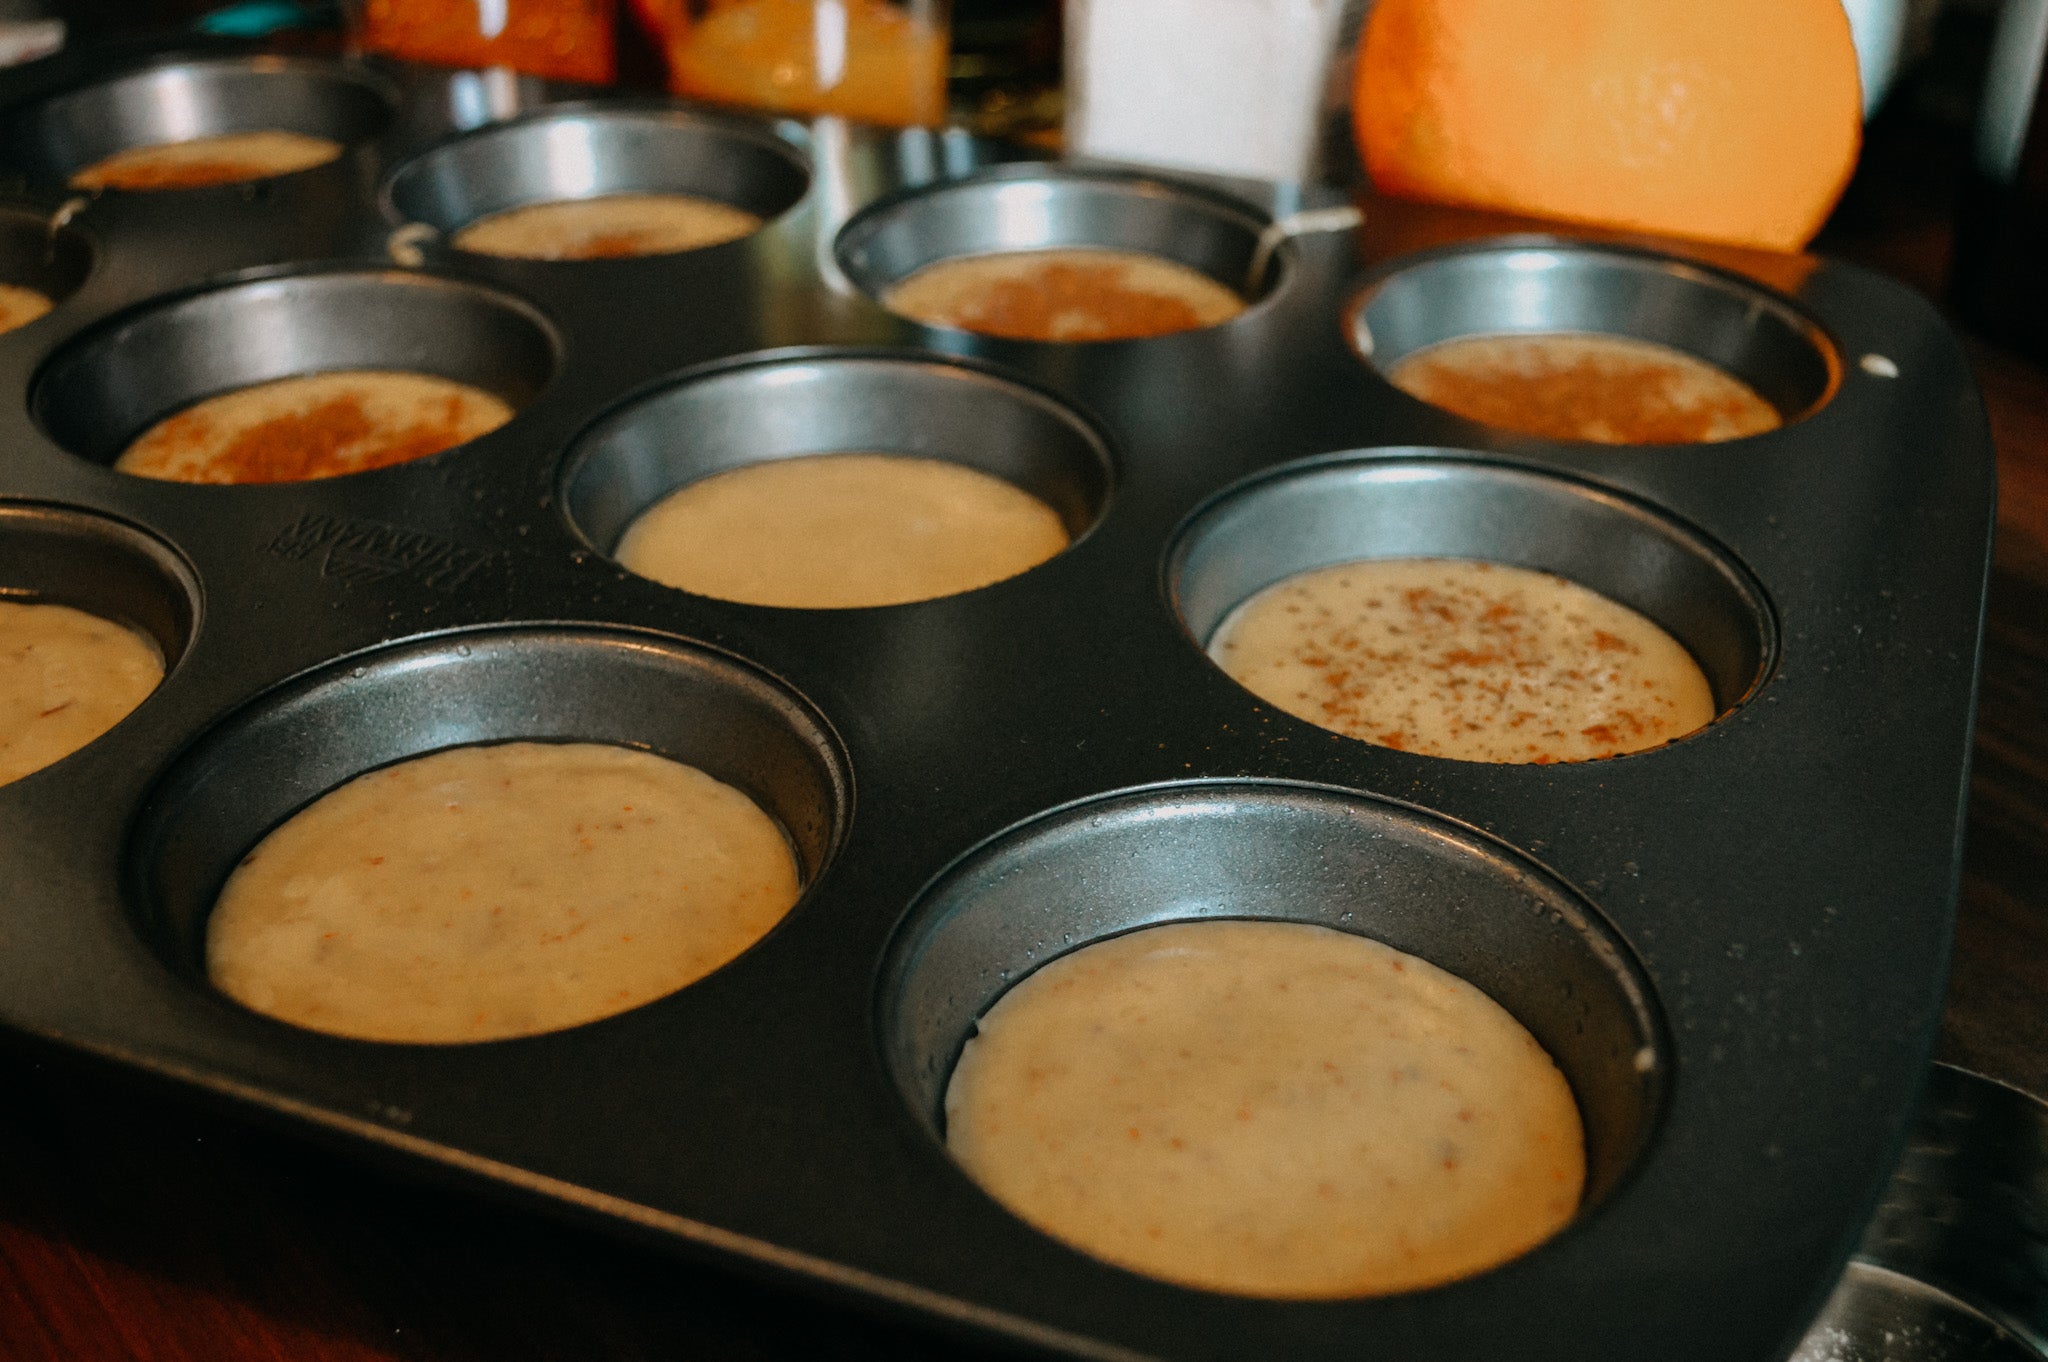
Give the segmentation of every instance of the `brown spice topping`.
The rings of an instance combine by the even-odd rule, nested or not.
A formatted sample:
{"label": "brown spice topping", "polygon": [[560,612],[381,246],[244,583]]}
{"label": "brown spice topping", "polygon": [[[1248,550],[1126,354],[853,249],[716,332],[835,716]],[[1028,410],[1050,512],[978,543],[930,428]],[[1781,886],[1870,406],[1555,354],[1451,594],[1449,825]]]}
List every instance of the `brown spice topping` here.
{"label": "brown spice topping", "polygon": [[567,260],[609,259],[639,256],[651,253],[652,235],[644,232],[621,231],[592,235],[564,250],[560,258]]}
{"label": "brown spice topping", "polygon": [[[394,465],[439,452],[467,439],[462,398],[453,394],[443,400],[439,418],[398,428],[381,428],[371,420],[356,395],[343,395],[319,403],[306,410],[277,416],[249,428],[208,458],[209,480],[230,483],[272,483],[324,478]],[[172,461],[205,446],[213,427],[205,413],[187,412],[168,420],[160,430],[159,456]]]}
{"label": "brown spice topping", "polygon": [[1184,300],[1130,287],[1121,265],[1086,265],[1050,260],[1027,277],[991,281],[973,301],[961,307],[958,322],[967,329],[1004,337],[1038,340],[1090,341],[1147,338],[1202,326],[1202,316]]}
{"label": "brown spice topping", "polygon": [[1588,430],[1609,429],[1624,443],[1690,443],[1708,439],[1719,424],[1739,419],[1744,407],[1732,400],[1677,407],[1664,397],[1663,386],[1679,377],[1678,365],[1646,364],[1627,370],[1581,361],[1537,377],[1509,373],[1469,374],[1444,371],[1433,379],[1432,402],[1481,423],[1562,439],[1586,439]]}
{"label": "brown spice topping", "polygon": [[228,158],[212,160],[156,163],[140,161],[124,165],[109,166],[95,173],[94,186],[131,191],[145,191],[207,187],[263,178],[276,173],[261,162]]}
{"label": "brown spice topping", "polygon": [[[1210,647],[1226,670],[1270,701],[1329,729],[1398,750],[1544,764],[1641,750],[1689,732],[1712,717],[1703,679],[1673,643],[1670,657],[1650,655],[1645,642],[1595,623],[1586,606],[1554,592],[1589,592],[1543,574],[1479,563],[1389,560],[1317,570],[1272,588],[1254,646],[1241,628],[1220,634]],[[1682,702],[1684,679],[1666,671],[1675,664],[1698,681],[1700,693]],[[1422,572],[1442,573],[1433,581],[1417,581]],[[1622,607],[1602,601],[1601,609],[1625,613]]]}
{"label": "brown spice topping", "polygon": [[1483,424],[1553,438],[1636,444],[1675,444],[1717,440],[1769,430],[1781,423],[1776,411],[1742,382],[1708,364],[1643,343],[1586,341],[1575,336],[1536,337],[1511,342],[1485,336],[1450,342],[1404,359],[1389,375],[1394,384],[1428,402]]}

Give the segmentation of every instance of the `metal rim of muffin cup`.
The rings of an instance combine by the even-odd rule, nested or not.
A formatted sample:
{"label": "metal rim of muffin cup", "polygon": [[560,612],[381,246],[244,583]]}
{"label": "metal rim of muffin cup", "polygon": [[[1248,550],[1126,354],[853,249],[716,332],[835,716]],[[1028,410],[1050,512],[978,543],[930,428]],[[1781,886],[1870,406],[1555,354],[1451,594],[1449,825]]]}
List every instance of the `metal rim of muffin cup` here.
{"label": "metal rim of muffin cup", "polygon": [[1717,268],[1644,249],[1543,237],[1513,237],[1481,244],[1452,246],[1403,256],[1376,274],[1344,309],[1353,348],[1382,376],[1404,359],[1437,344],[1470,337],[1524,334],[1582,333],[1653,342],[1692,355],[1741,380],[1778,411],[1785,426],[1806,419],[1830,401],[1842,377],[1838,349],[1818,323],[1776,292]]}
{"label": "metal rim of muffin cup", "polygon": [[201,591],[196,573],[175,550],[153,535],[103,513],[46,502],[0,501],[0,601],[66,605],[135,630],[153,641],[162,657],[166,679],[175,670],[197,632],[201,615]]}
{"label": "metal rim of muffin cup", "polygon": [[23,202],[0,204],[0,282],[32,290],[49,299],[53,310],[81,287],[96,265],[96,253],[89,237],[77,227],[59,221],[49,209]]}
{"label": "metal rim of muffin cup", "polygon": [[2048,1353],[2048,1272],[2043,1266],[2048,1237],[2048,1103],[2020,1090],[1953,1065],[1937,1063],[1932,1068],[1908,1144],[1846,1271],[1790,1362],[1883,1358],[1906,1362],[1938,1362],[1946,1358],[2036,1359]]}
{"label": "metal rim of muffin cup", "polygon": [[806,157],[787,140],[758,125],[674,105],[572,103],[466,132],[407,160],[387,177],[379,197],[388,218],[397,223],[420,223],[446,238],[491,215],[523,206],[625,193],[681,193],[718,201],[754,214],[767,224],[799,203],[809,191],[811,171]]}
{"label": "metal rim of muffin cup", "polygon": [[608,559],[632,520],[671,491],[714,474],[761,463],[831,453],[879,453],[948,460],[1003,479],[1052,507],[1069,533],[1069,549],[1098,524],[1111,496],[1115,469],[1107,443],[1094,425],[1064,402],[988,366],[920,352],[806,348],[747,356],[661,381],[616,405],[574,439],[563,467],[561,502],[573,532]]}
{"label": "metal rim of muffin cup", "polygon": [[327,138],[347,148],[377,136],[389,122],[398,103],[396,92],[379,76],[357,65],[309,58],[255,55],[236,57],[175,58],[151,63],[54,95],[10,119],[0,134],[8,159],[40,178],[61,181],[114,153],[138,147],[233,133],[277,130]]}
{"label": "metal rim of muffin cup", "polygon": [[1621,1186],[1646,1150],[1666,1105],[1671,1052],[1665,1023],[1641,963],[1594,906],[1511,848],[1440,814],[1358,791],[1274,780],[1229,778],[1119,791],[1044,814],[999,834],[958,859],[919,893],[884,954],[877,1010],[884,1055],[900,1095],[927,1136],[944,1145],[944,1089],[980,1018],[1010,987],[1047,962],[1097,941],[1170,922],[1243,919],[1304,922],[1362,935],[1420,957],[1486,992],[1534,1035],[1568,1080],[1587,1132],[1587,1182],[1575,1224]]}
{"label": "metal rim of muffin cup", "polygon": [[844,838],[851,809],[851,773],[842,745],[825,718],[781,683],[730,655],[673,636],[614,626],[496,624],[407,640],[336,660],[259,696],[210,728],[153,782],[134,821],[126,861],[127,899],[140,934],[175,972],[207,987],[205,925],[230,871],[267,833],[325,794],[366,773],[448,748],[508,742],[597,742],[644,750],[695,766],[748,795],[779,824],[792,849],[804,889],[815,883]]}
{"label": "metal rim of muffin cup", "polygon": [[535,308],[511,294],[461,278],[424,272],[340,268],[268,270],[137,305],[66,344],[31,378],[30,413],[59,446],[87,461],[111,465],[137,436],[173,413],[210,397],[280,379],[349,370],[397,370],[451,379],[495,394],[517,411],[532,401],[558,370],[563,346],[552,325]]}
{"label": "metal rim of muffin cup", "polygon": [[1189,639],[1205,653],[1215,630],[1234,607],[1271,585],[1316,568],[1369,559],[1454,558],[1533,569],[1567,579],[1645,615],[1679,642],[1706,674],[1719,722],[1761,690],[1777,660],[1777,624],[1764,589],[1732,553],[1663,511],[1589,483],[1471,452],[1423,447],[1394,447],[1324,455],[1265,471],[1216,494],[1189,516],[1172,538],[1166,562],[1166,591]]}
{"label": "metal rim of muffin cup", "polygon": [[[852,217],[839,231],[835,247],[837,263],[849,281],[884,307],[888,290],[919,270],[945,260],[986,254],[1066,248],[1120,249],[1147,253],[1190,268],[1241,295],[1245,311],[1200,332],[1233,325],[1283,288],[1294,267],[1295,247],[1285,240],[1274,249],[1255,285],[1248,282],[1261,237],[1273,220],[1251,204],[1216,191],[1151,174],[1097,167],[1033,163],[1000,167],[884,196]],[[1017,343],[1062,345],[1130,342],[1028,341],[1010,337],[985,337]],[[977,333],[917,322],[927,330],[962,335]]]}

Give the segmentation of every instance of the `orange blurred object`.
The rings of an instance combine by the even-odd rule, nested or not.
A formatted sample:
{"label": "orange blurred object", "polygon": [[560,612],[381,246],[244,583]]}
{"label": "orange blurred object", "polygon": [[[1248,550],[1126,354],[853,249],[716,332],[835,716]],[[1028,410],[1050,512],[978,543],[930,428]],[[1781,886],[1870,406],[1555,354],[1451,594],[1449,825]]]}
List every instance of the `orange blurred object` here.
{"label": "orange blurred object", "polygon": [[1846,185],[1860,148],[1861,102],[1856,57],[1842,0],[1578,0],[1563,6],[1518,0],[1377,0],[1361,44],[1354,112],[1359,148],[1377,189],[1395,195],[1778,250],[1797,250],[1811,239]]}
{"label": "orange blurred object", "polygon": [[675,0],[636,0],[663,30],[673,92],[706,100],[805,114],[834,114],[861,121],[900,126],[935,126],[944,121],[948,30],[943,4],[930,0],[902,4],[881,0],[690,0],[683,13]]}
{"label": "orange blurred object", "polygon": [[542,77],[608,85],[615,77],[614,9],[609,0],[367,0],[362,15],[361,43],[366,49],[408,60],[457,67],[507,66]]}

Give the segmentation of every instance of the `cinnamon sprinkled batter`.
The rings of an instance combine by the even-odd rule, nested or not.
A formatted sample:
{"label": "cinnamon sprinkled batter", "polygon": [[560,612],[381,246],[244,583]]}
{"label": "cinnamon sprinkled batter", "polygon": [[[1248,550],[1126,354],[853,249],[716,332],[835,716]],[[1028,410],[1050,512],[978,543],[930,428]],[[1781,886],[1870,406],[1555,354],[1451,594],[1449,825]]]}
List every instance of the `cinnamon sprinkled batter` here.
{"label": "cinnamon sprinkled batter", "polygon": [[13,285],[0,284],[0,332],[11,331],[52,311],[53,303],[49,297],[35,290]]}
{"label": "cinnamon sprinkled batter", "polygon": [[467,385],[427,375],[389,371],[348,371],[290,378],[242,389],[205,400],[158,423],[135,441],[116,462],[116,469],[141,476],[197,483],[272,483],[335,477],[414,460],[474,439],[509,420],[512,409],[498,397]]}
{"label": "cinnamon sprinkled batter", "polygon": [[1710,688],[1693,658],[1661,628],[1633,611],[1563,578],[1519,568],[1466,560],[1394,559],[1338,564],[1284,580],[1243,602],[1218,628],[1208,645],[1212,658],[1239,683],[1285,711],[1339,733],[1395,749],[1476,761],[1528,763],[1587,760],[1655,747],[1706,725],[1716,715]]}
{"label": "cinnamon sprinkled batter", "polygon": [[280,130],[260,130],[142,146],[119,151],[72,174],[71,187],[88,190],[109,189],[152,191],[196,188],[261,179],[308,169],[339,158],[343,144],[330,139]]}
{"label": "cinnamon sprinkled batter", "polygon": [[702,248],[744,237],[762,226],[761,217],[723,202],[684,194],[622,194],[531,204],[490,215],[462,229],[452,240],[457,249],[506,257],[551,260],[589,260],[665,254]]}
{"label": "cinnamon sprinkled batter", "polygon": [[1415,397],[1484,424],[1548,437],[1609,443],[1654,444],[1723,441],[1777,428],[1783,421],[1777,410],[1741,381],[1713,366],[1675,349],[1629,338],[1580,333],[1510,336],[1474,336],[1446,342],[1405,358],[1390,371],[1388,380]]}
{"label": "cinnamon sprinkled batter", "polygon": [[1243,311],[1244,299],[1199,271],[1144,252],[1090,249],[1063,249],[972,256],[938,262],[909,276],[893,288],[884,301],[892,310],[918,321],[1011,338],[1070,342],[1143,338],[1218,324]]}

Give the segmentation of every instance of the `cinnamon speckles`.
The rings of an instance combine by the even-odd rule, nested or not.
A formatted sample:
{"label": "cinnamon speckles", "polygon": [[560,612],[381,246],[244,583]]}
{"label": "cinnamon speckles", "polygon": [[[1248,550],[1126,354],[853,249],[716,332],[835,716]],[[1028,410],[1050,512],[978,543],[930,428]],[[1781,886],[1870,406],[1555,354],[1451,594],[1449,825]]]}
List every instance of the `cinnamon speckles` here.
{"label": "cinnamon speckles", "polygon": [[999,336],[1042,341],[1080,342],[1145,338],[1219,324],[1244,310],[1244,298],[1200,272],[1162,257],[1136,251],[1073,248],[966,256],[931,264],[896,285],[884,300],[891,309],[915,320]]}
{"label": "cinnamon speckles", "polygon": [[1297,575],[1256,594],[1230,614],[1210,640],[1209,654],[1239,683],[1287,712],[1342,734],[1399,750],[1478,761],[1537,764],[1592,759],[1652,748],[1705,726],[1716,714],[1707,680],[1685,649],[1650,620],[1590,590],[1549,574],[1468,559],[1388,559],[1340,564]]}
{"label": "cinnamon speckles", "polygon": [[411,461],[471,440],[509,421],[513,409],[499,397],[475,387],[432,375],[399,371],[363,370],[301,375],[243,388],[206,399],[157,423],[135,440],[114,465],[122,472],[165,480],[220,484],[293,482],[339,476]]}
{"label": "cinnamon speckles", "polygon": [[1415,397],[1484,424],[1552,438],[1628,444],[1665,444],[1721,441],[1761,433],[1783,424],[1779,411],[1746,384],[1709,363],[1672,348],[1626,337],[1571,333],[1469,336],[1435,345],[1403,359],[1388,374],[1389,381]]}

